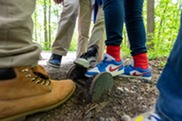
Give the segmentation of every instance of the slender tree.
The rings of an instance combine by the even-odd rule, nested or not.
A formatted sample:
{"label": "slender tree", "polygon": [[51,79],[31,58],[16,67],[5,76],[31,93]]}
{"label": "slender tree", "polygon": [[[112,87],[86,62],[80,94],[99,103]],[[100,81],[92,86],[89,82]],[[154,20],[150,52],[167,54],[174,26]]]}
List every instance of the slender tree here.
{"label": "slender tree", "polygon": [[43,4],[44,12],[44,48],[48,48],[48,38],[47,35],[48,37],[47,32],[48,34],[47,29],[47,0],[45,0],[43,1],[44,5]]}
{"label": "slender tree", "polygon": [[155,27],[154,18],[154,12],[155,14],[154,8],[155,0],[147,0],[147,31],[148,37],[147,37],[149,42],[150,40],[151,42],[152,33],[153,35]]}
{"label": "slender tree", "polygon": [[51,15],[51,9],[52,5],[51,0],[49,0],[49,19],[48,17],[49,24],[48,29],[49,27],[49,43],[48,44],[50,45],[48,45],[50,49],[51,45],[51,31],[52,33],[51,24],[51,17],[52,13]]}

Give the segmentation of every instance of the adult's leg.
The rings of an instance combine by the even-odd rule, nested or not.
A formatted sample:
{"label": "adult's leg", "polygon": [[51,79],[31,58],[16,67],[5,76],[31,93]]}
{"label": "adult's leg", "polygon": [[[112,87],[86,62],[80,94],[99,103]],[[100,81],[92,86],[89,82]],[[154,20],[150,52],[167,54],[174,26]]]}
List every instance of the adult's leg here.
{"label": "adult's leg", "polygon": [[89,33],[91,20],[92,7],[91,0],[77,0],[80,1],[79,17],[78,18],[78,36],[77,57],[79,57],[84,53],[86,52],[88,44]]}
{"label": "adult's leg", "polygon": [[96,21],[94,24],[92,31],[91,36],[89,40],[88,47],[89,48],[93,46],[95,46],[98,50],[100,45],[100,44],[101,43],[99,42],[104,40],[105,26],[104,19],[104,15],[103,6],[100,6],[98,12],[97,16]]}
{"label": "adult's leg", "polygon": [[98,13],[96,18],[96,22],[94,24],[91,35],[88,46],[88,49],[92,47],[96,48],[97,50],[98,56],[97,60],[100,61],[104,58],[103,57],[105,45],[105,43],[104,45],[106,37],[105,34],[105,26],[104,15],[103,6],[100,6],[98,9]]}
{"label": "adult's leg", "polygon": [[63,10],[61,14],[60,19],[56,36],[55,40],[52,46],[52,53],[63,56],[67,54],[69,46],[70,46],[70,42],[71,42],[75,26],[76,20],[78,14],[79,4],[79,0],[64,0]]}
{"label": "adult's leg", "polygon": [[[94,67],[97,61],[97,55],[99,47],[100,41],[103,41],[104,35],[105,28],[104,23],[104,14],[102,8],[103,10],[102,6],[100,6],[97,17],[96,21],[92,30],[91,36],[89,40],[88,49],[87,47],[87,52],[83,53],[80,57],[75,60],[74,63],[82,66],[87,68],[90,67]],[[80,48],[84,48],[82,47],[80,46]],[[103,48],[101,47],[100,47],[101,49]]]}
{"label": "adult's leg", "polygon": [[4,68],[11,67],[21,66],[30,65],[36,65],[39,58],[41,48],[36,44],[32,42],[32,35],[33,23],[31,17],[32,12],[34,11],[35,5],[35,1],[33,0],[29,1],[15,0],[16,1],[11,0],[5,1],[7,0],[1,0],[0,3],[0,54],[0,66],[1,68],[6,67]]}

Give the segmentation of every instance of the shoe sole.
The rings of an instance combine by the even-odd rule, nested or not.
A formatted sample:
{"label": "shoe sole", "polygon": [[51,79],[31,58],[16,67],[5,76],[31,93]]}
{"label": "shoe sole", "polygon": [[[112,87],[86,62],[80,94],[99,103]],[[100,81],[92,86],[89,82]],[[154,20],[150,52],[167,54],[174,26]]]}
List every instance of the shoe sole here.
{"label": "shoe sole", "polygon": [[48,62],[47,61],[47,65],[54,68],[59,69],[60,67],[61,66],[57,66]]}
{"label": "shoe sole", "polygon": [[104,93],[113,87],[113,78],[111,74],[107,72],[102,72],[104,73],[101,73],[95,76],[92,81],[90,86],[89,93],[90,94],[92,98],[92,102],[98,101],[103,93]]}
{"label": "shoe sole", "polygon": [[26,116],[41,112],[45,112],[53,109],[57,107],[62,104],[70,98],[73,94],[75,91],[76,87],[75,85],[72,91],[65,99],[58,103],[50,106],[48,107],[43,108],[34,110],[32,111],[27,112],[17,115],[2,119],[0,119],[0,121],[22,121],[26,119]]}
{"label": "shoe sole", "polygon": [[[124,69],[121,70],[116,72],[106,72],[109,73],[114,77],[117,76],[120,76],[122,73],[123,75]],[[95,75],[91,75],[85,74],[86,77],[90,78],[94,76]],[[102,73],[106,73],[104,72],[99,72]]]}
{"label": "shoe sole", "polygon": [[86,62],[84,59],[76,59],[74,62],[74,64],[82,66],[86,68],[89,68],[90,66],[90,65],[87,60]]}
{"label": "shoe sole", "polygon": [[122,74],[123,74],[124,70],[123,68],[122,70],[114,72],[111,72],[111,74],[113,77],[118,76]]}
{"label": "shoe sole", "polygon": [[120,77],[129,78],[142,79],[145,81],[143,82],[150,82],[152,78],[153,77],[147,77],[135,76],[124,75],[120,75]]}

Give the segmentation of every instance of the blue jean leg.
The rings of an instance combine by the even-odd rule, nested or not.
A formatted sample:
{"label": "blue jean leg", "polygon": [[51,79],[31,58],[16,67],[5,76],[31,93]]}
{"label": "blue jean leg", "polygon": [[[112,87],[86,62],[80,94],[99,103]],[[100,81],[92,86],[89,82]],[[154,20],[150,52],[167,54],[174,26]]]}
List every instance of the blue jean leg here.
{"label": "blue jean leg", "polygon": [[157,86],[160,92],[156,106],[156,110],[159,115],[161,116],[164,121],[182,121],[182,17],[181,19],[181,23],[179,33],[172,51],[167,61],[167,63],[159,79]]}
{"label": "blue jean leg", "polygon": [[143,4],[144,0],[126,0],[124,1],[125,15],[125,22],[128,36],[130,44],[131,55],[133,56],[142,53],[147,52],[147,49],[145,45],[146,43],[146,33],[144,25],[142,11],[143,13]]}
{"label": "blue jean leg", "polygon": [[124,19],[124,8],[123,4],[124,0],[103,0],[104,10],[105,23],[106,27],[107,40],[105,41],[106,45],[110,45],[119,46],[121,44],[122,40],[122,34]]}

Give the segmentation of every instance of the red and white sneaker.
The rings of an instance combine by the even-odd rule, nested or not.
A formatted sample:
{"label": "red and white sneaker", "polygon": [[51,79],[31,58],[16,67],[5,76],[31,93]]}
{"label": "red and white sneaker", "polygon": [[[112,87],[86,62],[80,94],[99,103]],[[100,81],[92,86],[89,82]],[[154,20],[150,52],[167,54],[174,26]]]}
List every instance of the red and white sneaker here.
{"label": "red and white sneaker", "polygon": [[93,77],[93,76],[102,72],[107,72],[111,73],[112,77],[113,76],[121,75],[123,72],[124,67],[121,59],[118,63],[111,55],[107,54],[105,54],[104,57],[104,59],[98,64],[93,68],[89,70],[85,73],[85,76],[89,77]]}
{"label": "red and white sneaker", "polygon": [[123,71],[122,75],[119,76],[124,77],[129,77],[143,79],[149,81],[150,81],[152,77],[151,74],[152,76],[151,68],[144,69],[140,68],[135,68],[134,66],[130,65],[124,67],[124,73]]}

